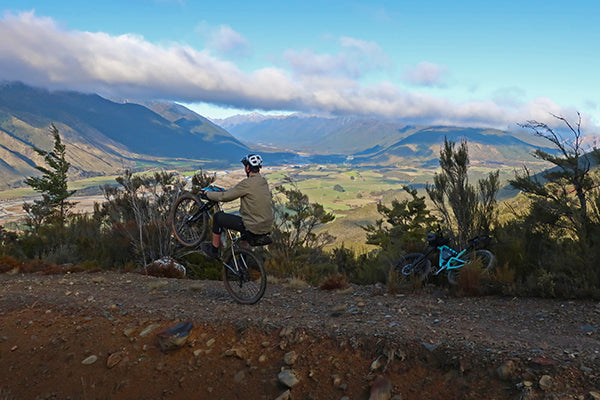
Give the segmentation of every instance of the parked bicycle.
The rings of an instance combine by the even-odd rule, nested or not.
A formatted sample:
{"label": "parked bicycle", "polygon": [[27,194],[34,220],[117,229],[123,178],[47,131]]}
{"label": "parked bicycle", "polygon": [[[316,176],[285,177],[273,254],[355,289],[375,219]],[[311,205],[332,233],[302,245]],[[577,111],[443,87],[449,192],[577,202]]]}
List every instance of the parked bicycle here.
{"label": "parked bicycle", "polygon": [[426,239],[429,245],[428,250],[424,253],[414,253],[408,254],[402,257],[395,267],[401,275],[408,276],[414,275],[418,280],[424,280],[430,275],[432,264],[429,255],[436,251],[439,253],[437,267],[433,274],[438,275],[444,271],[446,271],[448,282],[453,285],[457,285],[457,279],[460,269],[466,265],[475,262],[477,259],[481,264],[483,270],[490,271],[493,269],[495,262],[495,257],[492,252],[482,248],[489,245],[491,238],[487,235],[481,235],[473,238],[468,241],[468,246],[461,250],[455,250],[449,246],[450,239],[446,237],[445,238],[439,229],[437,233],[429,233]]}
{"label": "parked bicycle", "polygon": [[[266,289],[267,279],[263,261],[249,248],[253,246],[262,246],[271,243],[270,235],[254,235],[249,232],[242,235],[232,230],[226,230],[224,236],[226,240],[225,246],[220,251],[219,258],[223,264],[222,278],[226,289],[235,301],[244,304],[254,304],[262,298]],[[174,235],[179,242],[185,246],[190,247],[197,246],[206,239],[210,230],[211,210],[216,207],[217,211],[222,209],[220,203],[196,196],[191,193],[187,192],[178,197],[173,207],[171,215],[171,223]],[[224,191],[223,187],[211,186],[202,188],[207,191]]]}

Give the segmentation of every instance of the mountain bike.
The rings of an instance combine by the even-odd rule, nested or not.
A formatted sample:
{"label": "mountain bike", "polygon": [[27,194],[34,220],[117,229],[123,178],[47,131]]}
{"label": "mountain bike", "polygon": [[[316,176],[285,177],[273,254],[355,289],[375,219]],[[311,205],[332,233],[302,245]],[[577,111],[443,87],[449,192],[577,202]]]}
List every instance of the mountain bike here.
{"label": "mountain bike", "polygon": [[480,235],[469,240],[467,247],[461,250],[455,250],[449,246],[450,239],[446,237],[445,238],[439,229],[437,233],[429,233],[426,239],[429,245],[428,250],[424,253],[413,253],[403,256],[395,266],[396,270],[401,274],[405,276],[414,276],[419,280],[423,281],[428,277],[431,272],[432,263],[429,257],[429,255],[436,251],[439,253],[437,268],[432,274],[438,275],[442,272],[446,270],[448,282],[453,285],[457,285],[457,278],[461,268],[478,260],[481,264],[483,270],[489,272],[493,269],[495,262],[495,256],[491,251],[481,248],[488,246],[491,240],[490,236],[486,235]]}
{"label": "mountain bike", "polygon": [[[227,229],[224,233],[224,247],[220,248],[219,258],[223,264],[222,278],[227,291],[236,302],[243,304],[254,304],[262,298],[266,289],[267,279],[263,261],[249,248],[253,246],[263,246],[272,242],[269,235],[255,235],[249,232],[243,234]],[[218,211],[222,210],[221,204],[204,198],[200,198],[189,192],[185,192],[176,199],[171,214],[171,222],[173,233],[178,242],[187,247],[196,247],[209,236],[212,216],[211,211]],[[223,187],[211,186],[202,188],[207,191],[224,191]]]}

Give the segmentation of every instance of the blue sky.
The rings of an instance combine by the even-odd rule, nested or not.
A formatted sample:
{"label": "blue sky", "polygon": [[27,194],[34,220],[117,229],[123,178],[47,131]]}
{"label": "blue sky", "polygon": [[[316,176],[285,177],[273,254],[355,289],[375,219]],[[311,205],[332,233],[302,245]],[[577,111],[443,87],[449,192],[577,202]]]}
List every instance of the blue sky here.
{"label": "blue sky", "polygon": [[596,1],[449,1],[281,1],[105,0],[94,2],[75,0],[0,0],[0,80],[17,80],[37,86],[97,93],[111,98],[177,101],[212,119],[247,112],[296,112],[336,115],[359,115],[392,118],[409,123],[422,123],[496,127],[508,130],[527,120],[553,122],[550,112],[573,120],[579,110],[585,127],[597,134],[600,124],[599,29],[597,19],[600,7]]}

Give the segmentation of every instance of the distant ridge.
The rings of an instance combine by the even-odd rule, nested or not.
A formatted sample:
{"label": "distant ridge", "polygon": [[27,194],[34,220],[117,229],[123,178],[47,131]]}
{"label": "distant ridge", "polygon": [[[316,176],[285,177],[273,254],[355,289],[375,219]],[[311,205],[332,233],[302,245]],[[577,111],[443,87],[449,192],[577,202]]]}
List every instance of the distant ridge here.
{"label": "distant ridge", "polygon": [[214,119],[213,121],[214,123],[226,128],[240,124],[249,123],[257,123],[268,119],[279,118],[261,114],[256,112],[251,113],[243,115],[237,115],[222,119]]}

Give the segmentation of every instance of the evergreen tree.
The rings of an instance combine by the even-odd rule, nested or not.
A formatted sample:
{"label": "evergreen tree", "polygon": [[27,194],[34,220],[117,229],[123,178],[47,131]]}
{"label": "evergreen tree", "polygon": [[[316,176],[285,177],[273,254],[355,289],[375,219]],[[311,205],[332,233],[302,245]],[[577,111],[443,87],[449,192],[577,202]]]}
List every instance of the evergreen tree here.
{"label": "evergreen tree", "polygon": [[63,226],[69,211],[76,204],[67,200],[75,193],[75,190],[68,190],[68,178],[67,173],[71,165],[66,159],[66,147],[61,141],[58,129],[51,123],[49,130],[54,138],[54,147],[50,152],[33,147],[35,151],[44,158],[45,166],[36,166],[35,168],[43,174],[40,176],[30,176],[24,182],[42,195],[42,199],[35,200],[33,204],[24,203],[23,209],[29,214],[28,224],[37,229],[43,222],[56,223]]}

